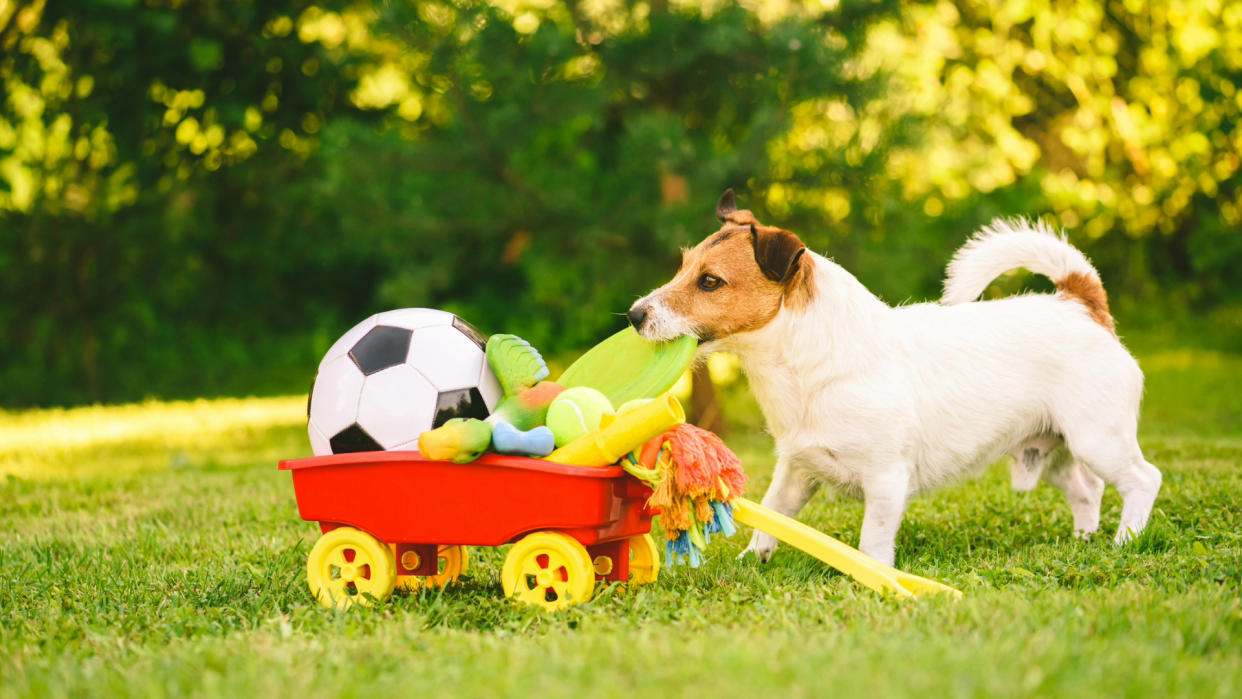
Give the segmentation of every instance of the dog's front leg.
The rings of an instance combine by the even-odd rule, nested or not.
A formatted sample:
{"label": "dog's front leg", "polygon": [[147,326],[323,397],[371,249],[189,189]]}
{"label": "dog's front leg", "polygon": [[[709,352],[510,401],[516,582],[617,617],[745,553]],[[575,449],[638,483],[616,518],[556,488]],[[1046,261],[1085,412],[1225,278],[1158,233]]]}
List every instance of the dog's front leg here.
{"label": "dog's front leg", "polygon": [[[761,503],[765,507],[790,517],[795,517],[815,493],[819,484],[803,470],[794,468],[789,458],[783,455],[778,458],[772,481]],[[753,553],[763,562],[768,562],[778,542],[773,536],[756,529],[746,549],[738,557],[743,558],[749,553]]]}
{"label": "dog's front leg", "polygon": [[896,539],[908,497],[910,472],[905,468],[894,468],[873,475],[863,482],[865,508],[859,547],[862,552],[889,566],[894,564]]}

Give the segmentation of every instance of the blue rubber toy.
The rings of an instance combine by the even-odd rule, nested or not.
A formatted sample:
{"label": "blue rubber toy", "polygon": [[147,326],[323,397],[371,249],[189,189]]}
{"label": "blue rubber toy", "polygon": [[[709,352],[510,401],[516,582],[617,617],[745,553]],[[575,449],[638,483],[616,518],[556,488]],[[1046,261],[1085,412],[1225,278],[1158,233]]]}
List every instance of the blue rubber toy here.
{"label": "blue rubber toy", "polygon": [[541,457],[551,454],[555,448],[555,440],[552,430],[546,426],[538,426],[526,431],[521,430],[506,422],[498,422],[493,426],[492,437],[492,448],[498,452],[508,454],[518,454]]}

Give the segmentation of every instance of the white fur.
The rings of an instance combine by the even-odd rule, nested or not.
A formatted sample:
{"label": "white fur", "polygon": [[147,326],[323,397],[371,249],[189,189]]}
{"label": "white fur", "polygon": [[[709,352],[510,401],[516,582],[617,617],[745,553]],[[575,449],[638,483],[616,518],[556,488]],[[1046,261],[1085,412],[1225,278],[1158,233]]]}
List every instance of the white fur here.
{"label": "white fur", "polygon": [[[1135,436],[1143,377],[1138,365],[1111,332],[1093,321],[1080,303],[1053,295],[1026,295],[985,302],[965,302],[982,292],[985,276],[1021,265],[1059,278],[1069,271],[1094,271],[1079,251],[1046,229],[1017,222],[994,224],[960,251],[950,267],[945,302],[889,308],[842,267],[812,252],[814,299],[804,310],[782,309],[767,326],[704,344],[703,351],[731,351],[739,356],[776,443],[777,465],[763,505],[794,517],[823,482],[866,500],[860,550],[891,565],[897,533],[909,496],[979,471],[1007,454],[1015,455],[1014,485],[1028,490],[1040,478],[1063,491],[1072,508],[1076,534],[1089,535],[1097,530],[1104,481],[1117,487],[1125,503],[1115,541],[1120,544],[1144,528],[1161,482],[1161,473],[1144,459]],[[661,294],[670,293],[664,286],[638,302],[649,310],[641,333],[651,339],[670,339],[694,324],[671,313]],[[747,550],[766,560],[776,546],[773,538],[756,530]]]}

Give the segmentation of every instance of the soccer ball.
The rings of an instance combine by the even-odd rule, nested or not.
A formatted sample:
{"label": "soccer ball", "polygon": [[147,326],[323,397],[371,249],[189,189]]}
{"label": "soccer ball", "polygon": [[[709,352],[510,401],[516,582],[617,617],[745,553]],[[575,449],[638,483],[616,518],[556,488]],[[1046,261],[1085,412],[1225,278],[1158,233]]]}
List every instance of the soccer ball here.
{"label": "soccer ball", "polygon": [[376,314],[353,327],[332,345],[321,362],[308,401],[308,431],[314,455],[381,450],[416,450],[419,435],[456,417],[487,418],[502,396],[500,385],[485,361],[486,337],[465,321],[446,311],[413,307]]}

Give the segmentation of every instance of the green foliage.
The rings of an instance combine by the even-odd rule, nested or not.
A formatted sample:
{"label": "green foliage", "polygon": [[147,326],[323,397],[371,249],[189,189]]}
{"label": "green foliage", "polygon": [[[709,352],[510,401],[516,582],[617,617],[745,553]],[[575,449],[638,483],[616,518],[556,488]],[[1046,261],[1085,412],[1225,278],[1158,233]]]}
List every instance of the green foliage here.
{"label": "green foliage", "polygon": [[[782,546],[768,565],[734,559],[746,536],[714,541],[704,567],[665,569],[656,584],[631,591],[600,587],[593,602],[556,614],[540,614],[503,599],[498,580],[504,549],[471,549],[472,568],[460,587],[397,597],[377,608],[342,614],[325,611],[312,601],[305,582],[305,558],[319,530],[299,519],[288,474],[276,470],[275,459],[307,454],[302,397],[0,413],[0,651],[0,694],[7,696],[304,694],[310,696],[395,693],[571,696],[821,694],[824,690],[892,696],[1235,696],[1242,687],[1242,620],[1239,516],[1242,399],[1230,379],[1242,371],[1242,356],[1173,350],[1140,358],[1151,380],[1141,438],[1145,452],[1166,474],[1151,525],[1141,539],[1119,550],[1106,534],[1086,542],[1071,538],[1072,518],[1062,495],[1046,485],[1024,495],[1009,489],[1007,469],[913,500],[897,542],[899,566],[961,587],[964,600],[886,601],[803,554]],[[850,543],[857,540],[862,504],[821,494],[801,519]],[[766,487],[773,459],[769,437],[739,425],[728,440],[744,459],[756,495]],[[1109,488],[1101,520],[1107,533],[1119,520],[1121,499]]]}
{"label": "green foliage", "polygon": [[[313,226],[301,231],[290,184],[309,150],[306,129],[343,109],[341,87],[349,60],[330,60],[321,44],[292,39],[288,3],[198,3],[174,9],[163,2],[107,3],[34,3],[0,12],[0,72],[8,89],[0,118],[0,148],[11,148],[0,164],[8,191],[0,191],[0,332],[6,340],[0,380],[6,388],[1,404],[47,404],[130,397],[252,391],[231,376],[244,372],[266,391],[275,387],[262,374],[288,366],[251,355],[253,350],[307,364],[306,343],[278,343],[282,336],[306,337],[317,329],[314,292],[330,282],[349,300],[349,277],[367,264],[332,252],[333,233]],[[335,308],[358,312],[358,304],[344,300]],[[313,81],[306,76],[310,65],[318,66]]]}
{"label": "green foliage", "polygon": [[[309,383],[316,358],[338,334],[369,313],[406,305],[454,310],[489,332],[516,332],[553,357],[588,346],[622,326],[624,309],[675,269],[678,249],[711,231],[713,200],[728,186],[764,220],[795,231],[892,302],[935,297],[945,261],[970,231],[996,215],[1041,215],[1056,219],[1099,265],[1122,321],[1166,322],[1153,307],[1208,314],[1210,326],[1233,327],[1242,304],[1240,213],[1242,14],[1233,4],[1158,0],[963,2],[662,1],[642,3],[492,0],[179,3],[160,0],[0,3],[0,356],[0,406],[295,390]],[[1019,289],[1021,279],[1002,280],[991,294]]]}
{"label": "green foliage", "polygon": [[[34,8],[31,23],[9,18],[18,50],[0,70],[28,85],[47,84],[41,53],[51,45],[61,85],[94,82],[95,90],[47,99],[37,125],[67,118],[72,139],[101,128],[116,147],[106,162],[129,193],[121,199],[88,190],[88,211],[66,211],[59,187],[74,181],[73,163],[49,165],[19,153],[12,182],[35,182],[2,206],[9,273],[3,281],[4,296],[25,302],[0,306],[0,323],[12,353],[0,368],[6,390],[0,404],[59,403],[94,399],[264,390],[273,381],[245,382],[264,372],[283,378],[299,366],[307,382],[315,353],[368,312],[403,306],[435,306],[457,311],[487,330],[516,332],[553,354],[588,345],[621,326],[629,300],[675,268],[676,251],[712,224],[710,203],[721,190],[766,169],[767,143],[789,126],[787,112],[798,102],[828,94],[853,100],[868,84],[843,76],[870,18],[890,9],[877,3],[819,17],[763,22],[742,7],[591,13],[574,5],[514,14],[485,3],[352,5],[338,9],[225,3],[174,11],[152,0],[124,10],[93,4]],[[32,130],[11,98],[3,123]],[[44,376],[31,376],[26,366],[47,365]]]}
{"label": "green foliage", "polygon": [[[902,190],[890,199],[917,203],[915,221],[886,207],[874,213],[887,234],[912,224],[924,233],[874,241],[874,250],[904,254],[909,250],[947,253],[978,223],[998,214],[1044,215],[1069,231],[1100,267],[1111,291],[1121,300],[1162,301],[1169,307],[1202,309],[1242,300],[1242,277],[1233,261],[1242,249],[1237,230],[1242,218],[1242,134],[1236,129],[1242,112],[1242,12],[1235,4],[1176,0],[1034,0],[1027,2],[937,2],[913,6],[872,33],[863,63],[889,69],[894,77],[888,98],[869,112],[836,120],[811,113],[798,128],[827,123],[838,139],[880,128],[900,117],[918,118],[922,133],[912,147],[893,149],[884,179]],[[820,189],[779,193],[778,200],[818,204]],[[935,294],[935,265],[913,271],[925,280],[920,290]],[[865,274],[879,266],[862,258]]]}

